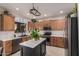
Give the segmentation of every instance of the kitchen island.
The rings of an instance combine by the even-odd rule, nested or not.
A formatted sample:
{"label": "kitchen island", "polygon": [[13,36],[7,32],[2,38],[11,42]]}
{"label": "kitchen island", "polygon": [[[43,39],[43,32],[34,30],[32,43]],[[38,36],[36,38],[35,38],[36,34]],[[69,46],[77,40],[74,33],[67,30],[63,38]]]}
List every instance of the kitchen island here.
{"label": "kitchen island", "polygon": [[46,39],[44,38],[40,38],[40,39],[36,41],[34,40],[29,40],[25,42],[21,43],[20,42],[21,48],[21,56],[44,56],[46,53]]}

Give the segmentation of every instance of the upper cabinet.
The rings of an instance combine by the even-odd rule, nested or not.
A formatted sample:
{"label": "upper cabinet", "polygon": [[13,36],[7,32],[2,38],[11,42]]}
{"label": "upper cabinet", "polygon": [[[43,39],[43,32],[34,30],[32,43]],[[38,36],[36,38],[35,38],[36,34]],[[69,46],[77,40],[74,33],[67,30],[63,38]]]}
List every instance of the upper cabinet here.
{"label": "upper cabinet", "polygon": [[66,20],[64,19],[65,20],[61,19],[60,19],[58,20],[52,20],[51,22],[51,26],[52,30],[65,30],[66,26]]}
{"label": "upper cabinet", "polygon": [[0,15],[0,31],[14,31],[14,17],[13,17],[9,15]]}
{"label": "upper cabinet", "polygon": [[55,20],[46,20],[39,22],[34,23],[34,24],[31,22],[29,22],[28,26],[29,30],[33,29],[34,27],[39,30],[44,30],[45,27],[50,28],[52,29],[50,30],[55,30],[59,31],[67,29],[66,28],[66,19],[59,19]]}

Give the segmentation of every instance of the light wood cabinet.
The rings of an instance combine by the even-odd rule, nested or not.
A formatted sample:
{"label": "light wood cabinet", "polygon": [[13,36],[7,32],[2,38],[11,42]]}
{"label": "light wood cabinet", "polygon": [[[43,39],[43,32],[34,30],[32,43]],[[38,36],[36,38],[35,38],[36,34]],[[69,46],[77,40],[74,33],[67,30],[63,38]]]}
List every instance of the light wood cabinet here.
{"label": "light wood cabinet", "polygon": [[0,23],[1,21],[0,26],[0,30],[3,31],[14,31],[14,18],[12,16],[8,15],[0,15]]}
{"label": "light wood cabinet", "polygon": [[53,22],[52,20],[51,26],[53,30],[65,30],[65,26],[66,26],[65,22],[67,21],[64,20],[54,20]]}
{"label": "light wood cabinet", "polygon": [[10,55],[12,52],[12,41],[10,40],[6,41],[3,41],[3,50],[5,54],[6,55]]}
{"label": "light wood cabinet", "polygon": [[52,37],[50,40],[52,46],[61,47],[61,48],[65,48],[65,38],[59,37]]}
{"label": "light wood cabinet", "polygon": [[23,37],[22,38],[22,42],[24,42],[30,39],[28,38],[30,37],[25,36]]}
{"label": "light wood cabinet", "polygon": [[3,54],[7,56],[12,55],[10,54],[14,53],[19,50],[20,46],[19,47],[19,43],[24,42],[30,39],[28,36],[25,36],[20,39],[16,39],[12,40],[0,41],[1,42],[2,42],[3,50]]}
{"label": "light wood cabinet", "polygon": [[44,20],[40,22],[37,22],[33,24],[32,22],[29,22],[28,26],[30,31],[31,30],[34,28],[38,29],[39,30],[43,30],[43,27],[48,26],[46,27],[51,27],[52,30],[65,30],[66,28],[66,20],[64,19],[59,19],[55,20]]}

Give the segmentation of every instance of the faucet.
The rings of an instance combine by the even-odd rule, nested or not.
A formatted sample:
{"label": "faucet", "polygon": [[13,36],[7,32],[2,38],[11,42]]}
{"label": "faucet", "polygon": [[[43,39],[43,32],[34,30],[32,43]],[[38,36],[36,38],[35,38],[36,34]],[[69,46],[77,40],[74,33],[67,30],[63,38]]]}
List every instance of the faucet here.
{"label": "faucet", "polygon": [[14,34],[14,37],[16,37],[16,34]]}

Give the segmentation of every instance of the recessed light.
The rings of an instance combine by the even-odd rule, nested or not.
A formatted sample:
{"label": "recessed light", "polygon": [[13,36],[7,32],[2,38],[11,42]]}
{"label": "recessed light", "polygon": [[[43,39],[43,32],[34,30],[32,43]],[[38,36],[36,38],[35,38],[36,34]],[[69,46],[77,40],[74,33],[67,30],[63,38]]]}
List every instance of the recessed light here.
{"label": "recessed light", "polygon": [[37,17],[32,17],[35,18]]}
{"label": "recessed light", "polygon": [[27,15],[30,15],[28,12]]}
{"label": "recessed light", "polygon": [[60,13],[63,14],[63,11],[61,9]]}
{"label": "recessed light", "polygon": [[16,8],[17,12],[19,9],[20,8]]}
{"label": "recessed light", "polygon": [[47,14],[44,14],[44,16],[47,16]]}

